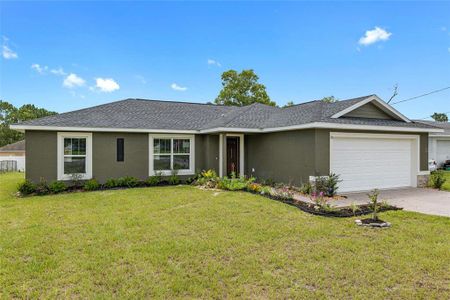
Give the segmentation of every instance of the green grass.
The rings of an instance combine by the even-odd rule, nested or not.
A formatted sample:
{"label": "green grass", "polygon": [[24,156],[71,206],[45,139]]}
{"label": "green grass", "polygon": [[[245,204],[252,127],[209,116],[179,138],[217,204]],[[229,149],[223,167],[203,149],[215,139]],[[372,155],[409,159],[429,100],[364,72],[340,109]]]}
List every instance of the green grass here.
{"label": "green grass", "polygon": [[381,218],[394,223],[391,229],[368,229],[354,226],[354,218],[340,219],[309,215],[293,207],[249,193],[206,191],[187,186],[145,188],[65,194],[41,197],[15,198],[14,190],[22,174],[2,174],[0,178],[0,298],[237,298],[375,298],[436,298],[445,299],[450,297],[450,219],[400,211],[382,213]]}
{"label": "green grass", "polygon": [[446,181],[443,186],[442,189],[445,190],[450,191],[450,171],[446,171],[445,173]]}

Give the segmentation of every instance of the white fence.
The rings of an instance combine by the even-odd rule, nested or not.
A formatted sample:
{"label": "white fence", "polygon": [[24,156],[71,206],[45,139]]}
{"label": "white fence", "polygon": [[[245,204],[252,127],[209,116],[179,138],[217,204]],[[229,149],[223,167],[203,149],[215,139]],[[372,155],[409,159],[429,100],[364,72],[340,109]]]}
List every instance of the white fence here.
{"label": "white fence", "polygon": [[15,169],[15,171],[19,171],[24,172],[25,170],[25,156],[5,156],[1,157],[0,155],[0,164],[3,165],[1,166],[5,165],[5,170],[3,170],[3,167],[2,167],[1,171],[6,171],[6,166],[8,161],[14,161],[16,166]]}

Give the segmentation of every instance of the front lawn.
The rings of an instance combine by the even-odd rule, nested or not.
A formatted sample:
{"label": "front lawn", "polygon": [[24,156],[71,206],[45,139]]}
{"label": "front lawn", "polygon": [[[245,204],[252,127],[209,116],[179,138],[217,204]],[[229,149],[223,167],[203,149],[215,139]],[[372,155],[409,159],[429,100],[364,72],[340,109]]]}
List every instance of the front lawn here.
{"label": "front lawn", "polygon": [[191,298],[375,298],[436,298],[445,299],[450,297],[450,218],[429,216],[410,212],[394,211],[380,214],[381,218],[392,222],[393,227],[388,229],[371,229],[354,226],[354,218],[338,219],[309,215],[293,207],[260,196],[242,192],[207,191],[187,186],[143,188],[66,194],[18,199],[13,193],[22,174],[0,174],[0,294],[1,298]]}
{"label": "front lawn", "polygon": [[443,186],[442,189],[445,190],[450,191],[450,171],[446,171],[445,173],[446,181]]}

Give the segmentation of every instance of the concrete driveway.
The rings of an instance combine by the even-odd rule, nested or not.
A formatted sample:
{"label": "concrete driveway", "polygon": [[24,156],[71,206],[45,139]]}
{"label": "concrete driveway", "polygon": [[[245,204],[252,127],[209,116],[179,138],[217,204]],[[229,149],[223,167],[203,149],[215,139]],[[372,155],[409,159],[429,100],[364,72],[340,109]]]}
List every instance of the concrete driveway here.
{"label": "concrete driveway", "polygon": [[[392,205],[403,208],[404,210],[417,212],[434,215],[445,216],[450,217],[450,192],[434,190],[435,189],[419,188],[404,188],[400,189],[382,190],[380,192],[379,200],[385,200]],[[368,203],[367,191],[363,193],[352,193],[344,194],[349,198],[341,200],[338,200],[332,203],[338,206],[345,206],[349,205],[353,202],[357,204]]]}

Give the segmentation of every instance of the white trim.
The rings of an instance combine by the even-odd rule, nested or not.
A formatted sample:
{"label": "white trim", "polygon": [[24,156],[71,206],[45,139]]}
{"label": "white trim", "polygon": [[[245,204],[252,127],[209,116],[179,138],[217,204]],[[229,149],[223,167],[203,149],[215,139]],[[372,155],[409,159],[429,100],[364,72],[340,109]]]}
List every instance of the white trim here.
{"label": "white trim", "polygon": [[431,172],[427,171],[420,171],[420,136],[418,135],[385,134],[361,133],[332,132],[330,132],[330,169],[331,167],[331,163],[333,159],[332,155],[333,151],[333,138],[345,138],[343,137],[351,138],[358,138],[377,139],[375,138],[384,139],[408,139],[412,141],[412,145],[411,178],[411,185],[415,187],[417,186],[417,175],[427,175]]}
{"label": "white trim", "polygon": [[408,132],[444,132],[444,129],[432,128],[422,128],[406,127],[388,126],[368,125],[346,124],[337,123],[319,122],[314,122],[305,124],[288,126],[282,127],[277,127],[260,129],[250,128],[217,128],[205,130],[200,130],[199,133],[211,133],[229,131],[233,132],[252,133],[264,133],[285,131],[296,130],[311,129],[315,128],[332,129],[364,130],[375,131],[385,131]]}
{"label": "white trim", "polygon": [[221,132],[221,134],[219,134],[219,177],[223,177],[223,147],[224,143],[223,142],[224,136]]}
{"label": "white trim", "polygon": [[[225,137],[239,137],[239,147],[240,145],[239,154],[239,165],[240,167],[239,172],[240,174],[238,175],[243,176],[244,174],[244,151],[244,134],[228,133],[224,135],[226,136]],[[226,138],[225,139],[225,148],[226,146]],[[226,162],[226,158],[225,156],[225,160]]]}
{"label": "white trim", "polygon": [[23,125],[17,124],[19,125],[10,125],[10,129],[12,129],[20,131],[25,130],[38,130],[61,131],[66,131],[89,132],[129,132],[152,133],[165,133],[186,134],[191,134],[198,133],[198,130],[182,130],[160,129],[147,129],[125,128],[115,128],[93,127],[71,127],[49,126],[43,126]]}
{"label": "white trim", "polygon": [[185,134],[191,134],[214,133],[225,132],[250,133],[260,133],[286,131],[316,128],[337,129],[367,130],[376,131],[387,131],[410,132],[422,132],[441,133],[445,130],[437,128],[421,128],[373,125],[342,124],[340,123],[315,122],[311,123],[281,127],[265,128],[229,128],[223,127],[201,130],[183,130],[149,129],[106,128],[70,127],[44,126],[10,125],[10,128],[18,131],[29,130],[44,130],[65,131],[106,132],[133,132],[150,133]]}
{"label": "white trim", "polygon": [[331,116],[331,118],[338,118],[364,105],[370,102],[375,102],[374,104],[385,112],[392,116],[395,116],[406,122],[410,123],[412,121],[409,119],[394,108],[385,102],[375,95],[373,95],[364,100],[357,103]]}
{"label": "white trim", "polygon": [[86,138],[86,173],[80,174],[82,180],[87,180],[92,178],[92,133],[80,132],[57,132],[57,180],[71,180],[72,176],[69,174],[64,174],[64,138]]}
{"label": "white trim", "polygon": [[[173,139],[190,139],[190,154],[189,152],[190,160],[190,166],[189,170],[179,170],[177,175],[195,175],[195,135],[175,134],[149,134],[149,176],[155,176],[156,172],[153,167],[153,154],[154,156],[153,147],[153,138],[164,138],[171,139],[171,152],[173,151]],[[163,176],[170,176],[173,172],[170,170],[162,170],[161,172]],[[171,159],[171,169],[173,164],[172,157]],[[173,152],[170,156],[173,157]]]}

